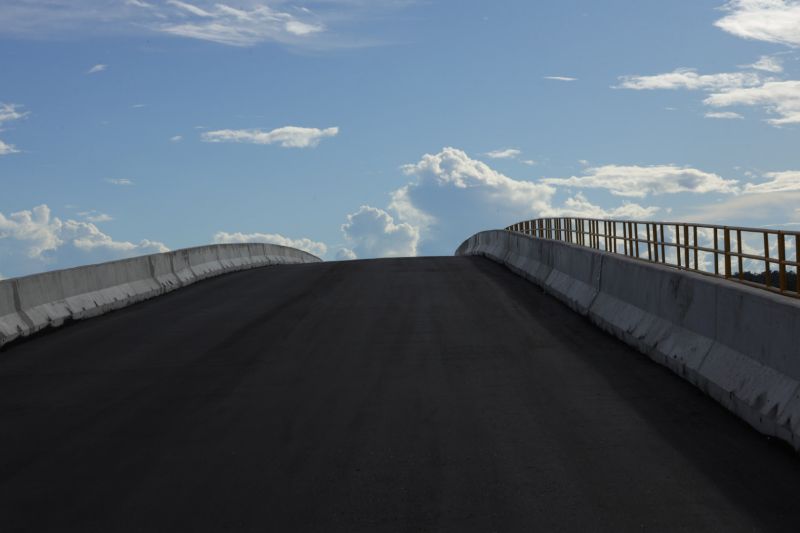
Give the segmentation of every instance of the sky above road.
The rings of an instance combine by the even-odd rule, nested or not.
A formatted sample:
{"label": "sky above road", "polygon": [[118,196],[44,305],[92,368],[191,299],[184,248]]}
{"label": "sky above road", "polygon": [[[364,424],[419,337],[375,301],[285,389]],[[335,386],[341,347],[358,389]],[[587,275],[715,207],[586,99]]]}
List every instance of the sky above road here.
{"label": "sky above road", "polygon": [[470,234],[542,215],[691,221],[750,226],[800,227],[800,0],[312,0],[3,0],[0,7],[0,276],[7,277],[215,242],[274,242],[302,248],[327,259],[449,254]]}

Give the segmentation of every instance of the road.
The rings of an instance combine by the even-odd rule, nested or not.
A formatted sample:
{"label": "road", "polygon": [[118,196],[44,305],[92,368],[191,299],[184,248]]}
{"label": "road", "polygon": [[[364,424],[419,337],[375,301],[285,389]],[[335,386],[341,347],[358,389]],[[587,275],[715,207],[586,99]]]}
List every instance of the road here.
{"label": "road", "polygon": [[0,531],[13,531],[681,531],[797,530],[800,519],[800,459],[789,447],[763,437],[687,383],[600,330],[534,286],[487,259],[456,257],[358,261],[270,267],[221,276],[132,307],[13,344],[0,352]]}

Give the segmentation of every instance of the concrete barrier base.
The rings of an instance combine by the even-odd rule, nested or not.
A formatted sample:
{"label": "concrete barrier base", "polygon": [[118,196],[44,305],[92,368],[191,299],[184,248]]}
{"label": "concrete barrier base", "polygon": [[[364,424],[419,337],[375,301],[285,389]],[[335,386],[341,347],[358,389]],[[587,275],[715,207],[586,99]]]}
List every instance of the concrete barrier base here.
{"label": "concrete barrier base", "polygon": [[783,439],[800,451],[800,352],[795,337],[800,328],[800,301],[720,279],[565,243],[498,230],[479,233],[471,237],[458,248],[455,255],[480,255],[505,265],[514,272],[535,283],[605,330],[695,385],[762,433]]}
{"label": "concrete barrier base", "polygon": [[319,258],[299,250],[278,245],[254,243],[250,244],[227,244],[198,247],[28,276],[0,281],[0,346],[48,327],[58,327],[68,320],[78,320],[93,317],[182,287],[203,279],[233,271],[270,265],[319,262]]}

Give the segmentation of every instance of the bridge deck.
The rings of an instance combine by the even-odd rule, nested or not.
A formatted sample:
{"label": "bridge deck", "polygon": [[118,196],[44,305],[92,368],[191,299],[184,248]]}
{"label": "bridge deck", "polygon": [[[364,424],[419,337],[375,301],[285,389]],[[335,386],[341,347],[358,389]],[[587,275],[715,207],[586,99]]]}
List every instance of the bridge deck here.
{"label": "bridge deck", "polygon": [[102,531],[471,530],[739,530],[795,528],[800,516],[800,459],[786,447],[765,439],[679,378],[602,332],[532,285],[482,258],[420,258],[272,267],[224,276],[106,316],[84,322],[8,347],[0,356],[0,529]]}

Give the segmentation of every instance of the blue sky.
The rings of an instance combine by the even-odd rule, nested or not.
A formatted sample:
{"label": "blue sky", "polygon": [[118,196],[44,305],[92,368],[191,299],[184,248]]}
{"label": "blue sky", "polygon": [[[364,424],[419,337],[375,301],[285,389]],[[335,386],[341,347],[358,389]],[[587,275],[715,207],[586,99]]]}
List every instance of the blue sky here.
{"label": "blue sky", "polygon": [[579,216],[694,221],[754,226],[800,224],[800,2],[793,0],[545,0],[539,1],[267,0],[5,0],[0,5],[0,273],[7,277],[127,256],[215,242],[258,240],[298,246],[329,259],[402,255],[448,255],[471,233],[538,216]]}

